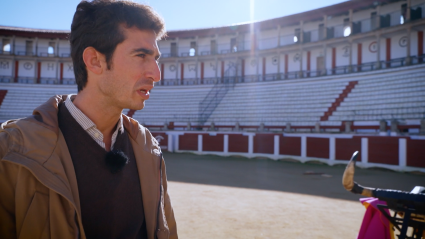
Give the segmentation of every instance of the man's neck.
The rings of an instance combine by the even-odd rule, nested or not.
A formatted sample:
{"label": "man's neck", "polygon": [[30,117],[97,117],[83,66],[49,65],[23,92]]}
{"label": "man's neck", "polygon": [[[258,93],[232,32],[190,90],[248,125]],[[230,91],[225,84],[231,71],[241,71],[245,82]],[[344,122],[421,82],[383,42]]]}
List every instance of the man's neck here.
{"label": "man's neck", "polygon": [[122,109],[118,109],[108,104],[107,101],[99,97],[93,97],[97,94],[93,94],[84,91],[80,91],[73,101],[73,104],[85,114],[89,119],[93,121],[97,128],[103,135],[106,150],[109,151],[110,150],[111,142],[112,135],[116,128],[117,122],[118,122],[122,112]]}

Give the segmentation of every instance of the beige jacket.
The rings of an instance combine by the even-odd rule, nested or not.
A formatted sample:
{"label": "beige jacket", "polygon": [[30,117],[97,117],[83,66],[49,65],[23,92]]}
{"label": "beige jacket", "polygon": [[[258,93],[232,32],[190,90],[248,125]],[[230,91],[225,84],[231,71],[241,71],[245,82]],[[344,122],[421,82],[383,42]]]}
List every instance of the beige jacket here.
{"label": "beige jacket", "polygon": [[[0,130],[0,238],[21,238],[86,239],[82,222],[77,181],[72,162],[64,137],[58,127],[58,105],[64,102],[66,95],[51,97],[47,102],[35,109],[32,116],[27,118],[8,121],[2,124]],[[136,159],[141,186],[147,231],[149,239],[177,238],[176,224],[172,207],[167,190],[167,182],[165,170],[165,165],[159,146],[148,130],[129,117],[123,115],[124,127],[128,131]]]}

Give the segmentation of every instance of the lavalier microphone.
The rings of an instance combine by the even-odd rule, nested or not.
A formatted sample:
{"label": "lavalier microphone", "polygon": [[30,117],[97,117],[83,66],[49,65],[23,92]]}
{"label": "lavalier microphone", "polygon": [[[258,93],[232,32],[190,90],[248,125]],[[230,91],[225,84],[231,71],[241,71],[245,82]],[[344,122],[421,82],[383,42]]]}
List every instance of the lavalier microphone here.
{"label": "lavalier microphone", "polygon": [[119,150],[111,150],[106,154],[105,159],[106,165],[112,173],[116,173],[122,170],[125,165],[128,164],[129,160],[128,158],[123,151]]}

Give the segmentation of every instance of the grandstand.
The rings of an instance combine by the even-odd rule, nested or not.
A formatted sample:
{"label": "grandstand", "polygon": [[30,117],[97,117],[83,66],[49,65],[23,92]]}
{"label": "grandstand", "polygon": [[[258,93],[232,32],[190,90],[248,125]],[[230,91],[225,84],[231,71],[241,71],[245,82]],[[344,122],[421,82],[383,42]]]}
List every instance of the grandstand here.
{"label": "grandstand", "polygon": [[[425,0],[382,0],[378,1],[365,0],[346,2],[289,16],[254,23],[207,29],[170,31],[167,38],[158,42],[162,55],[159,66],[163,74],[142,111],[124,111],[152,130],[163,148],[172,151],[186,151],[224,155],[237,154],[249,157],[260,156],[278,159],[289,155],[300,160],[320,160],[331,164],[349,157],[338,151],[339,138],[350,138],[349,149],[363,149],[363,166],[384,166],[398,170],[423,170],[425,163],[420,155],[425,154],[425,85],[424,45],[425,13]],[[45,30],[0,26],[0,122],[30,115],[34,108],[56,94],[77,93],[66,31]],[[379,136],[384,146],[398,148],[391,163],[374,159],[377,151],[385,148],[373,148],[375,137]],[[260,138],[272,148],[265,149],[257,145]],[[296,148],[295,152],[287,151],[283,142],[288,143]],[[319,154],[317,145],[327,148],[326,152]],[[233,142],[246,145],[240,148],[232,146]],[[206,144],[219,146],[211,148]]]}

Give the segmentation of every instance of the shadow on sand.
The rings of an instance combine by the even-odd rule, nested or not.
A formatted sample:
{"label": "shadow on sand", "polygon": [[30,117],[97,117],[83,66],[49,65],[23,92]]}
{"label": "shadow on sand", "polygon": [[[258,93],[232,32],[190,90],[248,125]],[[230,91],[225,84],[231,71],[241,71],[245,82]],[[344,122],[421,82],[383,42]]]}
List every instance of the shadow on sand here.
{"label": "shadow on sand", "polygon": [[[240,157],[223,157],[211,155],[198,155],[186,153],[170,153],[164,152],[164,156],[167,167],[168,181],[175,181],[202,184],[268,190],[305,194],[347,200],[358,201],[360,197],[349,192],[344,189],[341,182],[345,165],[328,166],[323,164],[291,162],[287,161],[264,159],[251,159]],[[425,186],[425,176],[409,173],[403,173],[380,169],[366,169],[356,168],[355,180],[360,184],[365,186],[394,189],[408,191],[412,190],[414,186],[419,185]],[[308,170],[310,173],[305,174]]]}

